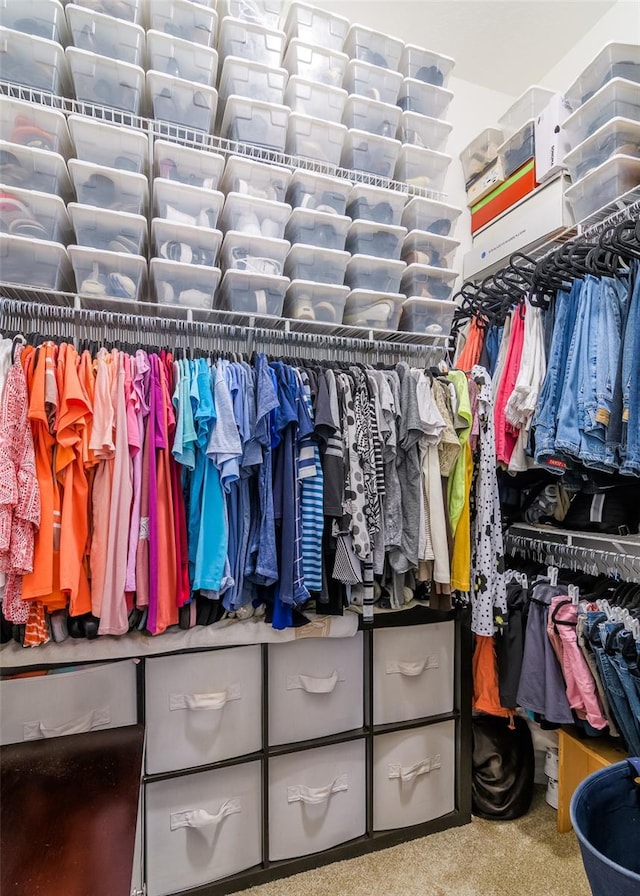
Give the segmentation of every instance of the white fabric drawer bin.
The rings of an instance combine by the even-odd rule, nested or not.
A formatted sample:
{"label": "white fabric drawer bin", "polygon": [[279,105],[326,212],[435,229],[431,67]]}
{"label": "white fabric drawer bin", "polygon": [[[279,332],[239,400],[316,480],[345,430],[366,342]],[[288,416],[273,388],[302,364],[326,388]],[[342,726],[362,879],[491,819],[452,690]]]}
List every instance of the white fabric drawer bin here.
{"label": "white fabric drawer bin", "polygon": [[258,645],[221,650],[148,659],[146,663],[146,693],[147,773],[155,773],[194,767],[257,751],[261,748],[261,649]]}
{"label": "white fabric drawer bin", "polygon": [[455,721],[447,721],[411,731],[398,732],[377,736],[374,741],[373,801],[374,829],[378,831],[405,827],[426,822],[452,812],[455,807]]}
{"label": "white fabric drawer bin", "polygon": [[325,736],[362,727],[363,723],[363,641],[361,632],[349,639],[308,639],[269,646],[269,740],[271,744],[282,744]]}
{"label": "white fabric drawer bin", "polygon": [[137,724],[136,683],[136,667],[132,660],[88,667],[80,670],[51,674],[41,677],[7,680],[0,683],[0,703],[2,714],[0,733],[1,744],[7,744]]}
{"label": "white fabric drawer bin", "polygon": [[259,761],[147,784],[146,797],[147,896],[162,896],[179,892],[223,878],[261,863],[261,770]]}
{"label": "white fabric drawer bin", "polygon": [[453,708],[454,661],[454,624],[452,621],[412,627],[382,629],[374,631],[374,661],[373,680],[374,702],[373,719],[375,725],[421,718],[451,712]]}
{"label": "white fabric drawer bin", "polygon": [[366,827],[365,800],[365,740],[357,741],[309,750],[270,759],[269,768],[269,859],[282,860],[319,852],[363,835]]}

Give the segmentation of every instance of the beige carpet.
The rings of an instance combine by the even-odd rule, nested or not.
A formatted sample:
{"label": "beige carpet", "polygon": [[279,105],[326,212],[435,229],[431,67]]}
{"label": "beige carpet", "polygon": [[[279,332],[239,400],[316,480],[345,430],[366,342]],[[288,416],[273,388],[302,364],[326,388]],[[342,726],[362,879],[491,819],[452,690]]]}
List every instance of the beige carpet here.
{"label": "beige carpet", "polygon": [[591,896],[574,833],[558,834],[556,830],[556,813],[545,803],[543,788],[536,788],[537,792],[531,812],[527,816],[512,822],[492,822],[476,819],[470,824],[352,860],[337,863],[245,891],[248,896]]}

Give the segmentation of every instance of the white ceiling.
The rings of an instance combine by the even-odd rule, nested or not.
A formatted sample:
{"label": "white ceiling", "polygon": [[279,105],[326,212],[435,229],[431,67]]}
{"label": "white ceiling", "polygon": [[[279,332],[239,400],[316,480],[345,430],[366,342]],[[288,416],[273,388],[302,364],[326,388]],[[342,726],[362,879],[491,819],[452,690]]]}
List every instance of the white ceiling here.
{"label": "white ceiling", "polygon": [[378,30],[455,58],[454,76],[515,96],[537,82],[561,60],[570,46],[576,43],[614,4],[616,0],[309,0],[316,5]]}

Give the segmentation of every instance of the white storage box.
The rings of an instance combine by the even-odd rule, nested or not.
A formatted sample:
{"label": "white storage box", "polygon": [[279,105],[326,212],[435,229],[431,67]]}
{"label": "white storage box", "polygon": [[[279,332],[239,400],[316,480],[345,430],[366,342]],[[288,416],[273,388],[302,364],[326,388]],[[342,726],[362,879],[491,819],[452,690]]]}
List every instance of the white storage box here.
{"label": "white storage box", "polygon": [[225,194],[233,192],[245,194],[252,197],[279,202],[284,202],[291,177],[290,170],[239,156],[229,156],[222,181],[222,189]]}
{"label": "white storage box", "polygon": [[289,43],[284,58],[284,66],[291,76],[297,76],[329,86],[340,88],[342,85],[348,60],[346,54],[325,47],[308,44],[296,38]]}
{"label": "white storage box", "polygon": [[365,797],[365,740],[358,740],[269,759],[269,859],[276,861],[319,852],[363,835],[366,828]]}
{"label": "white storage box", "polygon": [[436,299],[440,301],[447,301],[451,298],[454,284],[458,276],[457,272],[444,268],[416,263],[411,263],[403,274],[400,291],[410,298]]}
{"label": "white storage box", "polygon": [[443,119],[453,98],[453,93],[443,88],[433,86],[417,79],[405,78],[399,91],[398,104],[403,111],[411,112],[438,119]]}
{"label": "white storage box", "polygon": [[609,42],[603,47],[572,85],[566,93],[566,98],[571,108],[575,109],[588,100],[607,83],[614,78],[621,78],[631,81],[640,82],[640,44],[634,43]]}
{"label": "white storage box", "polygon": [[307,115],[313,115],[320,120],[341,123],[343,111],[348,94],[346,90],[338,87],[333,87],[297,76],[293,76],[288,79],[284,102],[292,111]]}
{"label": "white storage box", "polygon": [[281,66],[286,40],[286,36],[282,31],[268,28],[255,22],[225,17],[221,22],[218,48],[220,55],[223,60],[230,56],[242,58],[276,68]]}
{"label": "white storage box", "polygon": [[640,158],[620,154],[614,156],[592,170],[566,191],[566,197],[572,208],[577,223],[587,218],[594,212],[612,203],[619,197],[640,185]]}
{"label": "white storage box", "polygon": [[0,681],[3,722],[0,731],[2,745],[137,724],[136,691],[136,666],[132,660],[91,666],[42,676]]}
{"label": "white storage box", "polygon": [[509,138],[499,147],[498,156],[501,161],[505,179],[508,178],[524,164],[535,157],[535,122],[531,120]]}
{"label": "white storage box", "polygon": [[455,721],[447,721],[409,731],[397,732],[377,736],[374,741],[373,804],[373,826],[376,831],[395,829],[423,823],[453,812],[455,808]]}
{"label": "white storage box", "polygon": [[225,15],[251,22],[255,22],[273,29],[278,29],[282,13],[283,0],[254,0],[249,4],[244,0],[217,0],[217,7],[221,16]]}
{"label": "white storage box", "polygon": [[390,104],[396,103],[403,80],[402,76],[399,72],[390,70],[365,62],[353,58],[347,65],[344,77],[343,86],[349,93],[367,97],[374,100]]}
{"label": "white storage box", "polygon": [[[146,771],[150,774],[195,767],[251,753],[261,748],[261,696],[262,680],[261,651],[258,645],[147,659],[145,671],[146,727]],[[168,276],[170,262],[154,259],[157,277]]]}
{"label": "white storage box", "polygon": [[323,121],[314,117],[292,113],[289,118],[286,152],[291,155],[301,158],[308,158],[328,166],[334,167],[338,166],[347,129],[344,125]]}
{"label": "white storage box", "polygon": [[640,158],[640,122],[617,117],[610,120],[593,135],[565,156],[564,162],[574,183],[614,155],[621,154]]}
{"label": "white storage box", "polygon": [[255,198],[248,195],[237,193],[229,193],[226,198],[221,219],[221,228],[224,232],[229,231],[238,231],[250,236],[260,236],[272,239],[283,239],[287,222],[291,213],[291,207],[284,203]]}
{"label": "white storage box", "polygon": [[0,141],[0,182],[7,186],[24,188],[58,195],[65,199],[71,195],[71,185],[64,160],[59,154],[40,149]]}
{"label": "white storage box", "polygon": [[56,110],[3,96],[0,96],[0,140],[53,152],[67,158],[70,153],[70,138],[64,114]]}
{"label": "white storage box", "polygon": [[407,228],[390,225],[384,225],[362,220],[357,220],[352,223],[347,237],[346,248],[353,256],[360,255],[371,256],[382,259],[399,260],[404,239],[407,233]]}
{"label": "white storage box", "polygon": [[244,764],[151,783],[145,786],[146,840],[148,854],[154,857],[146,871],[147,896],[163,896],[206,884],[259,864],[262,859],[262,831],[261,766],[259,762]]}
{"label": "white storage box", "polygon": [[344,51],[353,59],[357,59],[387,69],[394,71],[398,70],[402,53],[404,48],[404,41],[371,29],[361,24],[351,24],[344,45]]}
{"label": "white storage box", "polygon": [[395,172],[395,179],[401,181],[414,188],[420,188],[439,193],[443,190],[447,172],[452,160],[451,156],[413,145],[403,145],[400,150]]}
{"label": "white storage box", "polygon": [[216,307],[222,310],[250,314],[281,316],[285,292],[289,284],[289,278],[266,275],[236,270],[228,270],[224,275],[216,301]]}
{"label": "white storage box", "polygon": [[407,234],[402,247],[401,257],[408,265],[416,263],[442,268],[447,268],[451,266],[454,254],[460,243],[450,238],[420,230],[412,230]]}
{"label": "white storage box", "polygon": [[354,638],[340,639],[306,639],[291,643],[271,644],[268,649],[269,667],[269,743],[275,745],[313,739],[360,728],[363,724],[363,637],[360,631]]}
{"label": "white storage box", "polygon": [[145,214],[148,206],[148,182],[145,175],[126,172],[71,158],[69,162],[69,171],[75,190],[78,202],[84,205],[92,205],[101,208],[117,210],[133,214]]}
{"label": "white storage box", "polygon": [[351,189],[351,183],[346,180],[326,175],[322,175],[301,169],[297,169],[292,175],[287,194],[287,200],[293,208],[299,207],[318,210],[339,215],[345,214],[347,200]]}
{"label": "white storage box", "polygon": [[224,201],[224,196],[220,192],[193,186],[189,186],[173,181],[157,178],[154,181],[154,212],[156,217],[161,217],[175,223],[180,223],[215,229]]}
{"label": "white storage box", "polygon": [[456,306],[451,300],[439,300],[416,298],[408,298],[403,304],[401,317],[398,330],[424,334],[436,337],[449,337]]}
{"label": "white storage box", "polygon": [[215,49],[183,39],[158,31],[148,31],[147,36],[147,46],[148,68],[152,70],[193,82],[210,86],[214,86],[217,79],[218,67],[218,54]]}
{"label": "white storage box", "polygon": [[301,243],[318,247],[344,251],[347,233],[351,222],[349,218],[307,208],[297,208],[292,211],[285,232],[285,236],[292,244]]}
{"label": "white storage box", "polygon": [[59,197],[52,194],[14,188],[3,188],[0,221],[0,231],[33,239],[41,239],[66,245],[70,238],[70,223],[64,201]]}
{"label": "white storage box", "polygon": [[64,44],[68,41],[68,30],[63,7],[59,0],[29,0],[28,6],[15,0],[0,0],[0,20],[5,27],[38,37]]}
{"label": "white storage box", "polygon": [[354,220],[366,220],[381,224],[400,226],[403,212],[407,198],[407,194],[402,192],[383,188],[365,185],[357,185],[352,188],[347,207],[347,214]]}
{"label": "white storage box", "polygon": [[145,43],[145,33],[142,27],[71,3],[66,6],[65,11],[74,47],[137,66],[144,65]]}
{"label": "white storage box", "polygon": [[373,721],[376,725],[422,718],[453,712],[454,656],[454,622],[442,622],[430,625],[374,630],[373,696]]}
{"label": "white storage box", "polygon": [[288,122],[290,111],[288,107],[271,103],[265,103],[238,96],[230,96],[226,103],[219,133],[223,138],[243,144],[253,145],[279,152],[284,152],[286,143]]}
{"label": "white storage box", "polygon": [[394,104],[383,103],[363,96],[353,95],[347,99],[343,116],[343,123],[349,128],[363,131],[385,137],[395,137],[400,120],[401,110]]}
{"label": "white storage box", "polygon": [[282,316],[295,319],[335,324],[341,324],[346,299],[350,289],[345,286],[337,286],[299,280],[293,280],[289,286],[285,299]]}
{"label": "white storage box", "polygon": [[279,276],[283,274],[286,257],[291,244],[285,240],[254,236],[248,236],[242,232],[228,231],[225,236],[221,253],[221,267],[225,271],[230,269]]}
{"label": "white storage box", "polygon": [[381,329],[396,330],[400,316],[402,303],[405,297],[401,294],[383,293],[360,289],[351,291],[347,298],[343,315],[343,325]]}
{"label": "white storage box", "polygon": [[360,172],[376,175],[382,178],[393,179],[395,167],[401,146],[400,142],[392,138],[381,137],[361,131],[349,130],[345,137],[341,166]]}
{"label": "white storage box", "polygon": [[142,300],[146,289],[147,260],[140,256],[110,251],[102,251],[91,248],[76,246],[70,246],[68,250],[75,276],[78,294],[92,298],[116,298],[134,301]]}
{"label": "white storage box", "polygon": [[143,0],[119,0],[119,2],[114,4],[111,0],[76,0],[77,4],[103,14],[112,15],[113,17],[138,24],[142,24],[142,18]]}
{"label": "white storage box", "polygon": [[136,116],[140,114],[144,87],[144,72],[142,68],[92,53],[75,47],[68,47],[65,51],[71,74],[75,96],[78,101],[91,104],[97,104]]}
{"label": "white storage box", "polygon": [[217,190],[223,173],[225,161],[223,156],[215,153],[183,146],[169,141],[154,140],[154,154],[156,173],[158,177],[197,187],[213,190]]}
{"label": "white storage box", "polygon": [[444,236],[450,236],[453,232],[455,223],[461,213],[461,209],[444,203],[420,197],[414,197],[407,204],[402,215],[402,224],[409,230],[418,229]]}
{"label": "white storage box", "polygon": [[399,70],[406,77],[413,78],[438,87],[447,87],[450,75],[455,65],[455,59],[411,44],[406,44],[401,55]]}
{"label": "white storage box", "polygon": [[78,245],[103,250],[139,255],[145,254],[148,228],[146,216],[128,214],[118,211],[112,211],[92,206],[70,203],[68,209]]}
{"label": "white storage box", "polygon": [[499,120],[499,124],[506,138],[510,136],[520,129],[529,121],[536,118],[544,109],[554,96],[555,91],[534,85],[530,87],[521,94],[507,110]]}
{"label": "white storage box", "polygon": [[222,240],[222,234],[219,230],[203,227],[177,223],[160,218],[154,218],[152,222],[152,242],[154,254],[160,258],[183,263],[215,267]]}
{"label": "white storage box", "polygon": [[57,290],[67,288],[71,283],[71,272],[66,249],[62,244],[25,237],[0,233],[0,282]]}
{"label": "white storage box", "polygon": [[148,165],[148,139],[146,134],[138,130],[132,130],[103,123],[99,120],[79,115],[69,115],[68,123],[75,150],[75,158],[111,168],[137,173],[145,173]]}
{"label": "white storage box", "polygon": [[152,2],[148,5],[149,23],[149,30],[159,31],[177,38],[209,47],[214,46],[218,19],[217,12],[204,4],[188,2],[190,0],[163,0],[163,2]]}
{"label": "white storage box", "polygon": [[498,128],[487,128],[480,133],[460,154],[461,161],[466,185],[468,186],[470,182],[485,170],[498,156],[498,150],[504,141],[504,135],[502,130]]}
{"label": "white storage box", "polygon": [[218,95],[215,88],[176,78],[159,72],[149,71],[146,76],[149,99],[154,116],[157,120],[181,127],[209,133],[212,129],[215,118],[218,101]]}
{"label": "white storage box", "polygon": [[291,249],[286,260],[284,274],[292,280],[302,280],[334,285],[343,285],[346,270],[350,257],[349,252],[326,249],[302,244],[295,244]]}
{"label": "white storage box", "polygon": [[219,93],[221,102],[225,103],[230,95],[238,95],[268,103],[283,104],[288,75],[286,69],[271,66],[234,57],[227,57],[223,65],[219,87]]}
{"label": "white storage box", "polygon": [[406,266],[404,262],[380,258],[375,258],[365,255],[356,255],[351,257],[346,271],[345,282],[352,290],[360,290],[395,293],[399,292],[400,282]]}
{"label": "white storage box", "polygon": [[444,150],[453,127],[451,123],[438,119],[412,112],[402,112],[398,136],[404,143],[439,151]]}
{"label": "white storage box", "polygon": [[598,131],[606,122],[615,117],[621,117],[640,122],[640,84],[635,83],[616,78],[609,82],[589,100],[581,106],[565,120],[563,127],[568,134],[572,148],[576,147],[590,136]]}
{"label": "white storage box", "polygon": [[342,51],[345,39],[350,26],[349,20],[343,17],[305,3],[293,2],[289,8],[284,27],[288,41],[298,38],[307,43],[337,51]]}
{"label": "white storage box", "polygon": [[64,52],[59,43],[0,26],[0,69],[2,80],[50,93],[65,95],[68,88],[68,76]]}

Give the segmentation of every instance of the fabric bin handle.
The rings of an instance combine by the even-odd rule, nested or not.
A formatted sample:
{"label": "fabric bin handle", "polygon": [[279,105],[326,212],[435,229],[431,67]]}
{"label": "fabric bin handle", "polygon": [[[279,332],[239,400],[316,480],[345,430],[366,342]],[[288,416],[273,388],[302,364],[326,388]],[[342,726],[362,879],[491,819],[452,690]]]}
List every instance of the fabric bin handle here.
{"label": "fabric bin handle", "polygon": [[327,801],[332,794],[343,791],[347,791],[349,786],[349,779],[347,773],[335,778],[332,782],[323,787],[317,788],[311,788],[304,785],[292,785],[287,788],[287,799],[289,803],[298,802],[302,802],[306,804],[315,805],[320,804]]}
{"label": "fabric bin handle", "polygon": [[338,682],[345,680],[344,674],[341,674],[338,670],[334,670],[330,676],[325,678],[306,675],[301,673],[287,677],[287,690],[302,689],[309,693],[320,694],[333,692]]}
{"label": "fabric bin handle", "polygon": [[417,777],[428,773],[433,770],[441,768],[441,756],[438,754],[433,757],[428,757],[423,759],[411,766],[407,767],[403,767],[399,764],[389,764],[388,769],[388,776],[390,780],[395,779],[399,779],[404,783],[409,783]]}
{"label": "fabric bin handle", "polygon": [[89,732],[99,727],[109,726],[111,719],[109,706],[99,709],[93,710],[75,719],[57,727],[48,727],[41,721],[26,722],[23,727],[23,737],[25,741]]}
{"label": "fabric bin handle", "polygon": [[173,831],[184,828],[192,828],[199,829],[212,826],[216,826],[228,816],[241,813],[241,802],[240,798],[232,798],[223,802],[218,812],[213,815],[203,808],[187,810],[170,814],[170,829]]}
{"label": "fabric bin handle", "polygon": [[225,690],[219,692],[184,694],[171,694],[169,700],[169,710],[173,711],[185,709],[193,711],[200,711],[221,710],[228,702],[241,699],[242,694],[240,684],[229,685]]}
{"label": "fabric bin handle", "polygon": [[396,661],[392,660],[387,662],[385,670],[387,674],[399,674],[409,677],[415,677],[420,675],[427,670],[439,668],[439,657],[436,655],[431,655],[422,660],[410,661]]}

